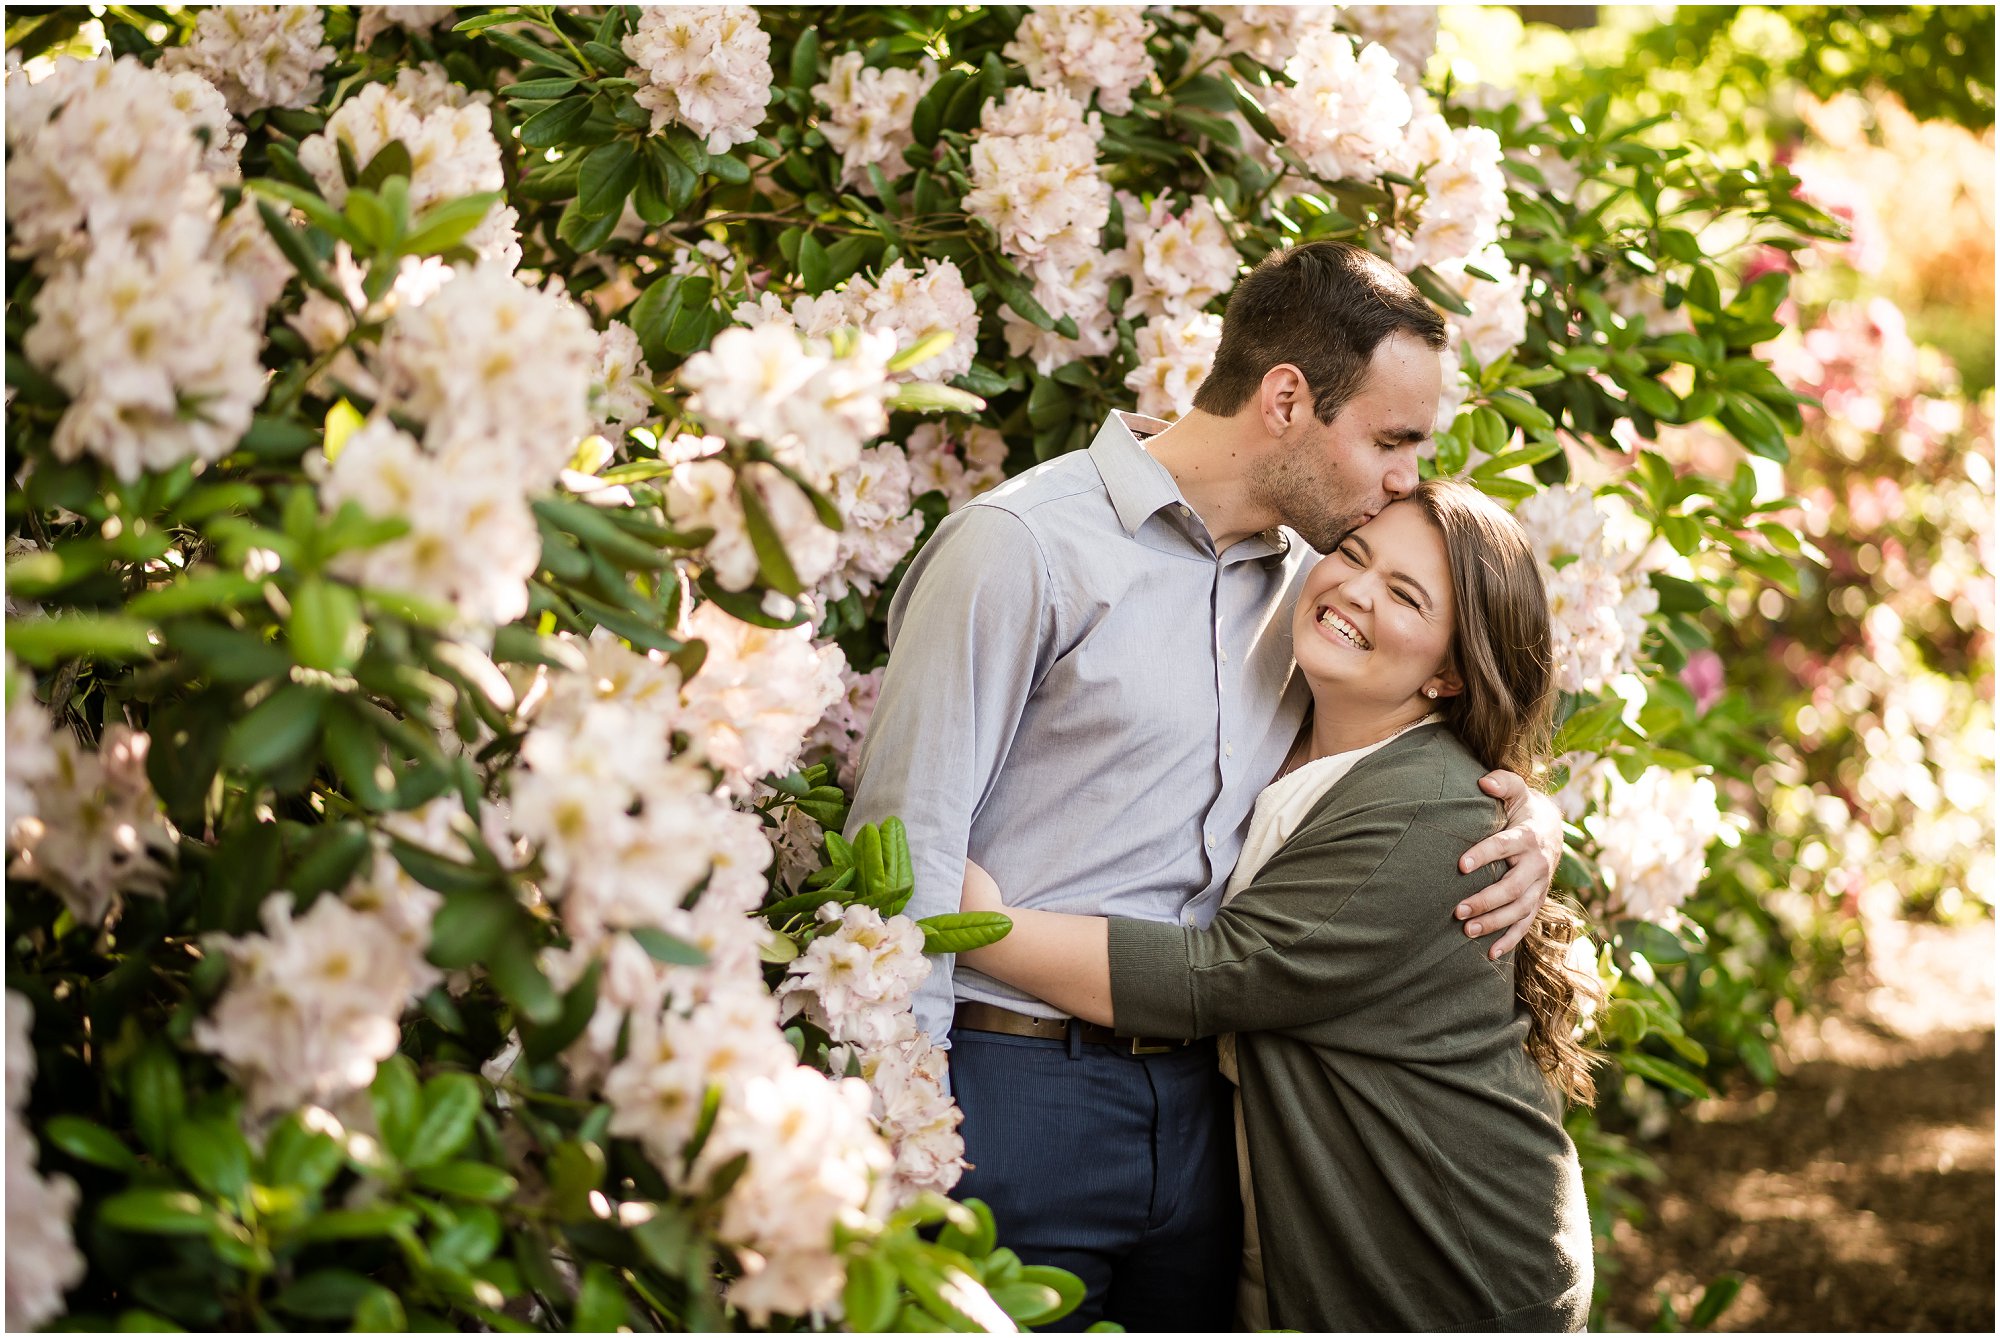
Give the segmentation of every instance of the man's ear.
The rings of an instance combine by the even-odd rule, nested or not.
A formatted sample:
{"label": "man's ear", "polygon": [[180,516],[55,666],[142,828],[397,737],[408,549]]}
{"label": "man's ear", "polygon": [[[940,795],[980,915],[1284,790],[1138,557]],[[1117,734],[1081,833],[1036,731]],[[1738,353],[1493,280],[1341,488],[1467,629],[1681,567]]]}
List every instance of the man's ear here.
{"label": "man's ear", "polygon": [[1266,372],[1260,384],[1259,404],[1263,426],[1270,437],[1282,438],[1301,421],[1301,415],[1312,413],[1312,393],[1303,373],[1292,363],[1279,363]]}

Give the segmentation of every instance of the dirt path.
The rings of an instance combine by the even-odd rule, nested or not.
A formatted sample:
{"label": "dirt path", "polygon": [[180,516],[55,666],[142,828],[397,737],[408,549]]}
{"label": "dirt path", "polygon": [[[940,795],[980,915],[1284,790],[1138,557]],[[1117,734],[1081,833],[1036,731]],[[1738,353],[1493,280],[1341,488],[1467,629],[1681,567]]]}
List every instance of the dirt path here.
{"label": "dirt path", "polygon": [[1611,1251],[1619,1267],[1612,1316],[1620,1327],[1651,1328],[1663,1287],[1684,1315],[1709,1278],[1730,1269],[1748,1278],[1720,1327],[1762,1330],[1990,1330],[1994,1328],[1994,929],[1991,923],[1955,930],[1926,926],[1881,925],[1874,938],[1872,979],[1857,983],[1831,1015],[1792,1027],[1788,1072],[1775,1092],[1748,1091],[1701,1103],[1659,1148],[1665,1179],[1644,1191],[1649,1219],[1637,1227],[1621,1223]]}

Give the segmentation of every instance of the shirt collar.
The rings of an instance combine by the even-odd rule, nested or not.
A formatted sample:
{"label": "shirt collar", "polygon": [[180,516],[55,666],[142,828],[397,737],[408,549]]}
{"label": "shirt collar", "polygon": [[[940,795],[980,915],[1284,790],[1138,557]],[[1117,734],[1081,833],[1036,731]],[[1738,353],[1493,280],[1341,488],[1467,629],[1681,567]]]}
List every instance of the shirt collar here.
{"label": "shirt collar", "polygon": [[1121,525],[1129,535],[1135,535],[1146,520],[1163,508],[1181,503],[1183,499],[1170,472],[1144,450],[1139,441],[1164,430],[1169,424],[1151,417],[1114,410],[1108,417],[1089,448]]}
{"label": "shirt collar", "polygon": [[[1134,537],[1149,518],[1168,507],[1185,506],[1184,498],[1170,472],[1146,451],[1140,442],[1170,427],[1167,421],[1114,409],[1088,448],[1123,528]],[[1232,546],[1225,560],[1230,563],[1248,559],[1282,557],[1290,550],[1290,538],[1282,529],[1275,527]]]}

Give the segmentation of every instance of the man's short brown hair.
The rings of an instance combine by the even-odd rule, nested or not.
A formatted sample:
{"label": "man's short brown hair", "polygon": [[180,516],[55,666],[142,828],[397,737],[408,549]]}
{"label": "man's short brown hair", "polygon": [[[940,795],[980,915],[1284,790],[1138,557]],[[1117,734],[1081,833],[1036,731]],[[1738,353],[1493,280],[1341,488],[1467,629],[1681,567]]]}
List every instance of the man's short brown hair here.
{"label": "man's short brown hair", "polygon": [[1298,367],[1312,390],[1316,417],[1328,424],[1362,387],[1377,346],[1397,333],[1408,333],[1436,351],[1446,348],[1446,322],[1406,277],[1387,262],[1358,246],[1329,239],[1272,251],[1236,285],[1227,304],[1220,342],[1211,370],[1195,394],[1194,407],[1219,416],[1231,416],[1256,394],[1267,371],[1286,362]]}

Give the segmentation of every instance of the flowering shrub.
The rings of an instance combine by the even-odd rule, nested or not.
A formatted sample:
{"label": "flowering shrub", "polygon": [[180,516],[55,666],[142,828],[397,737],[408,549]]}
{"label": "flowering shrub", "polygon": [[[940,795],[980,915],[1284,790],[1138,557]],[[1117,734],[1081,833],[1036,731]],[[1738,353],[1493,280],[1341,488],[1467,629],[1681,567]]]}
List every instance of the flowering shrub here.
{"label": "flowering shrub", "polygon": [[1566,871],[1623,982],[1599,1026],[1630,1074],[1681,1091],[1702,1089],[1678,999],[1631,968],[1700,932],[1678,912],[1740,820],[1704,772],[1738,768],[1756,740],[1663,732],[1686,694],[1677,677],[1749,581],[1795,584],[1794,540],[1746,464],[1682,475],[1645,443],[1667,425],[1708,421],[1757,457],[1783,459],[1799,401],[1756,350],[1778,332],[1785,273],[1737,284],[1710,242],[1838,235],[1783,171],[1718,171],[1588,107],[1547,120],[1504,96],[1443,103],[1421,84],[1434,26],[1392,8],[1139,11],[363,8],[37,13],[17,26],[7,85],[9,291],[8,954],[10,1057],[9,1203],[49,1205],[9,1240],[9,1323],[261,1325],[1006,1327],[1060,1316],[1081,1296],[1068,1274],[1021,1266],[983,1209],[944,1200],[964,1162],[942,1060],[907,1011],[924,959],[1003,934],[997,917],[904,918],[911,864],[898,824],[838,834],[881,663],[883,602],[931,523],[1014,470],[1080,446],[1112,407],[1180,414],[1203,375],[1235,273],[1287,241],[1344,237],[1389,255],[1453,320],[1434,468],[1522,505],[1562,604],[1565,790],[1579,824]]}

